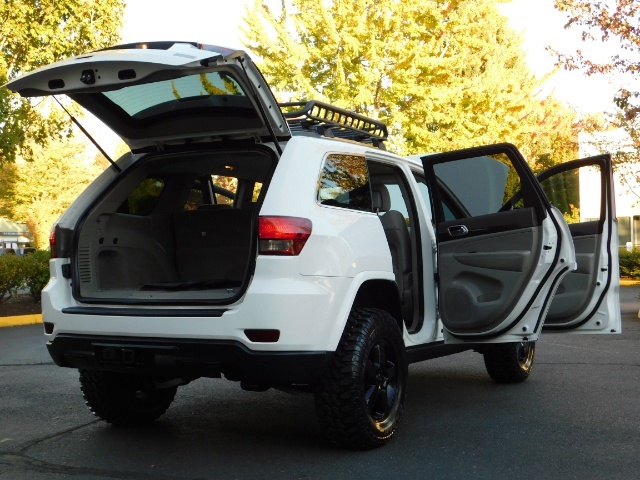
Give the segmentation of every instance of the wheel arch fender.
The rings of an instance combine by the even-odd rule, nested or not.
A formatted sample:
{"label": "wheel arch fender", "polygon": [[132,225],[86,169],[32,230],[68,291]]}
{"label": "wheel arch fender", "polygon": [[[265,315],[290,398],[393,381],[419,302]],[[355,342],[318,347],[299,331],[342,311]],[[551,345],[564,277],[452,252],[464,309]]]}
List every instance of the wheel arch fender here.
{"label": "wheel arch fender", "polygon": [[397,285],[395,281],[383,279],[370,279],[361,284],[355,296],[353,303],[352,308],[377,308],[387,311],[396,321],[402,332],[404,323],[402,317],[401,302]]}
{"label": "wheel arch fender", "polygon": [[341,291],[334,292],[339,299],[332,312],[333,321],[327,334],[328,343],[325,347],[327,351],[335,351],[346,326],[351,311],[355,308],[377,308],[385,310],[398,322],[400,329],[404,332],[401,315],[399,295],[393,272],[383,271],[366,271],[358,274],[349,280],[348,287]]}

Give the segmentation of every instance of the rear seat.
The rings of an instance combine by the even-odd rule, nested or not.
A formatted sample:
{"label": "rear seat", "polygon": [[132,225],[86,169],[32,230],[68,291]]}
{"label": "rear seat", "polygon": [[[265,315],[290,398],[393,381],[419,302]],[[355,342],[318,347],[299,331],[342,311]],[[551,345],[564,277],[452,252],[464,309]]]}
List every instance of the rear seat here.
{"label": "rear seat", "polygon": [[227,208],[181,211],[173,213],[173,219],[176,248],[177,269],[182,281],[195,282],[210,282],[224,284],[231,286],[240,284],[244,276],[249,261],[252,231],[251,210]]}

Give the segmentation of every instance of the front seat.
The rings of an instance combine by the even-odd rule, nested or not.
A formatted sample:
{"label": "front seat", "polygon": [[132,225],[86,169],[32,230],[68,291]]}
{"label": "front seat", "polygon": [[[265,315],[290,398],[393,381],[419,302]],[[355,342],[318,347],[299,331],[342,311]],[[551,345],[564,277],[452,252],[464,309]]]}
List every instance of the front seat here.
{"label": "front seat", "polygon": [[411,324],[413,315],[412,288],[412,274],[411,241],[409,231],[404,216],[398,210],[391,210],[391,199],[387,188],[383,185],[372,185],[372,191],[374,211],[378,214],[386,236],[392,258],[393,268],[402,304],[402,311],[405,321]]}

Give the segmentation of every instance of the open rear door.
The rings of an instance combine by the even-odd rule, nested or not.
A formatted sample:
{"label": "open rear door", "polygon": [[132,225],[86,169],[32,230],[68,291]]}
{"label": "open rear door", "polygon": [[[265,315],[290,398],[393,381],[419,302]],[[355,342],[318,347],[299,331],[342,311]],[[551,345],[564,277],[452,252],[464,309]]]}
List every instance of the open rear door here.
{"label": "open rear door", "polygon": [[557,165],[539,175],[538,179],[550,202],[562,212],[569,226],[576,254],[577,269],[564,277],[556,293],[548,313],[544,328],[550,330],[578,333],[621,333],[621,318],[619,302],[619,279],[617,221],[615,217],[615,203],[611,157],[607,154]]}
{"label": "open rear door", "polygon": [[432,196],[438,246],[439,313],[444,327],[446,343],[492,343],[534,341],[538,339],[552,296],[564,276],[575,267],[575,258],[569,230],[559,211],[550,204],[523,157],[513,145],[501,144],[421,157]]}

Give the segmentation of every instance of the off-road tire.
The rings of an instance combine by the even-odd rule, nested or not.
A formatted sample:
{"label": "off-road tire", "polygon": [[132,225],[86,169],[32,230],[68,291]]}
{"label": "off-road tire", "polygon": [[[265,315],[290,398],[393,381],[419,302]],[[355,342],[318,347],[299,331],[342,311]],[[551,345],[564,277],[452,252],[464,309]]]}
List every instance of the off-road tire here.
{"label": "off-road tire", "polygon": [[405,348],[401,332],[395,319],[387,311],[371,308],[355,308],[351,313],[334,357],[315,390],[315,404],[319,422],[327,437],[338,446],[359,449],[367,449],[383,445],[390,440],[396,431],[401,419],[405,400],[408,372]]}
{"label": "off-road tire", "polygon": [[484,360],[487,372],[492,379],[498,383],[519,383],[525,381],[529,376],[533,367],[536,346],[535,342],[521,342],[519,343],[512,343],[498,344],[494,345],[484,352]]}
{"label": "off-road tire", "polygon": [[80,384],[86,404],[93,414],[109,423],[118,426],[138,425],[154,421],[165,413],[175,397],[177,386],[158,390],[154,388],[154,379],[147,377],[131,376],[107,372],[90,370],[80,370]]}

